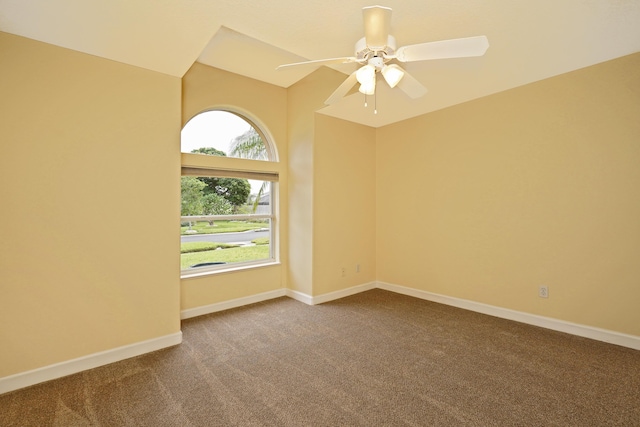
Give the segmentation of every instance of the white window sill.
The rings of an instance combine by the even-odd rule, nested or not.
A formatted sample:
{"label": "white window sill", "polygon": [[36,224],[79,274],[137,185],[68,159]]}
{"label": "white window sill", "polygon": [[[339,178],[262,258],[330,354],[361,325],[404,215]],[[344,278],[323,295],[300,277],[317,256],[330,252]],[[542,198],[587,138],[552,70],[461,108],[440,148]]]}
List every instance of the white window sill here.
{"label": "white window sill", "polygon": [[276,266],[282,264],[278,261],[274,260],[266,260],[263,262],[255,262],[244,264],[233,264],[210,268],[203,268],[193,269],[196,271],[184,270],[181,271],[181,279],[185,279],[196,278],[211,275],[233,273],[253,269]]}

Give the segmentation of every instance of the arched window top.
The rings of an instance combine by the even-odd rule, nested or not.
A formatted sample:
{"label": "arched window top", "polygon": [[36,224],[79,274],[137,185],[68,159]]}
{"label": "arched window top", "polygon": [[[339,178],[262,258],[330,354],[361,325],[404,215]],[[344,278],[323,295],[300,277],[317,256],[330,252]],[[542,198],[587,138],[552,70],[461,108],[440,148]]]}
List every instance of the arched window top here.
{"label": "arched window top", "polygon": [[277,161],[275,151],[261,131],[247,119],[233,112],[218,110],[210,110],[198,114],[188,121],[181,133],[181,152],[199,154],[231,157],[267,161]]}

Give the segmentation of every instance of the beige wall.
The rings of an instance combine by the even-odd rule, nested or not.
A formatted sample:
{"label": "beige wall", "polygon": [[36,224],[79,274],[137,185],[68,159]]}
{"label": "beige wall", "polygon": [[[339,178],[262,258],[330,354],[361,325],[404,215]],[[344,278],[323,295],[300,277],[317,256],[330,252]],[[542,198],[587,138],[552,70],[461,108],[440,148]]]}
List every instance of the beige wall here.
{"label": "beige wall", "polygon": [[316,71],[287,89],[288,138],[289,144],[289,159],[288,168],[290,180],[288,187],[289,201],[290,237],[289,241],[290,255],[290,267],[288,271],[288,285],[292,290],[313,296],[313,199],[314,141],[315,111],[322,108],[324,91],[327,85],[326,78],[333,75],[329,70],[323,68]]}
{"label": "beige wall", "polygon": [[376,219],[375,168],[375,151],[376,131],[372,128],[323,115],[317,114],[315,120],[313,216],[313,295],[320,295],[375,281],[376,277],[375,258],[375,223]]}
{"label": "beige wall", "polygon": [[0,377],[179,332],[179,283],[178,238],[166,230],[175,230],[179,217],[179,183],[180,79],[10,35],[0,32],[0,204],[0,348]]}
{"label": "beige wall", "polygon": [[[344,79],[344,75],[323,67],[287,89],[281,88],[196,63],[183,78],[183,124],[200,112],[212,109],[229,109],[240,113],[262,125],[276,143],[280,162],[272,166],[281,173],[279,213],[281,265],[182,279],[181,309],[190,309],[288,287],[312,297],[375,280],[375,129],[316,114],[332,91]],[[231,160],[220,158],[220,166]],[[342,265],[346,269],[345,278],[341,273]],[[360,264],[361,270],[356,274],[356,264]]]}
{"label": "beige wall", "polygon": [[[639,54],[633,55],[375,130],[315,113],[344,76],[323,67],[287,90],[197,64],[183,78],[182,121],[179,79],[6,34],[0,33],[0,204],[0,292],[0,377],[178,332],[179,311],[286,287],[316,296],[376,280],[640,336],[639,288],[640,222],[640,149]],[[274,166],[280,173],[279,231],[282,265],[179,280],[179,130],[190,117],[210,108],[229,108],[250,117],[276,143],[280,162]],[[537,298],[537,287],[549,285],[550,299]]]}
{"label": "beige wall", "polygon": [[[640,285],[640,194],[640,53],[377,129],[377,277],[380,281],[640,336]],[[550,298],[542,299],[537,296],[538,285],[549,285]]]}
{"label": "beige wall", "polygon": [[288,172],[290,180],[287,189],[289,197],[289,254],[290,266],[287,272],[288,278],[287,283],[292,290],[312,295],[312,242],[313,206],[312,202],[313,192],[313,113],[317,108],[318,99],[306,96],[307,93],[313,93],[314,73],[312,75],[291,86],[287,92],[288,139],[289,155]]}
{"label": "beige wall", "polygon": [[[287,138],[287,95],[285,89],[200,64],[196,62],[183,78],[183,126],[190,119],[201,112],[214,109],[222,109],[236,112],[253,122],[276,146],[279,162],[269,164],[269,168],[280,173],[278,200],[278,221],[277,232],[279,236],[280,252],[280,264],[235,272],[211,274],[198,277],[185,278],[181,280],[181,306],[182,310],[195,308],[284,288],[286,284],[286,271],[288,263],[288,222],[287,163],[288,159]],[[236,159],[219,158],[220,168],[231,162],[243,162]]]}

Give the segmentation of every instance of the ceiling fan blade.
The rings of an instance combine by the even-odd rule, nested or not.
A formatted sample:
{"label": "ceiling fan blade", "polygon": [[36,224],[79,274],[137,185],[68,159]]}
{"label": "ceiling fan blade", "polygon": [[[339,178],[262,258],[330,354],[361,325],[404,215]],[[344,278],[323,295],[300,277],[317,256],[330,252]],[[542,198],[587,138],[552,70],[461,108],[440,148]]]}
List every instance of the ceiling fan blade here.
{"label": "ceiling fan blade", "polygon": [[363,8],[363,13],[364,29],[366,44],[371,50],[382,49],[387,45],[388,37],[390,30],[390,25],[392,9],[390,8],[379,6],[371,6]]}
{"label": "ceiling fan blade", "polygon": [[306,61],[295,63],[279,65],[276,69],[277,70],[293,67],[302,66],[315,66],[332,64],[347,63],[357,62],[357,59],[353,57],[340,57],[338,58],[333,58],[317,60]]}
{"label": "ceiling fan blade", "polygon": [[427,93],[427,89],[417,80],[405,71],[404,70],[404,75],[397,85],[396,87],[400,89],[407,94],[410,98],[415,99],[421,97]]}
{"label": "ceiling fan blade", "polygon": [[401,62],[406,62],[427,60],[451,58],[483,56],[489,46],[488,40],[486,36],[476,36],[465,38],[453,39],[405,46],[398,49],[396,53],[396,59]]}
{"label": "ceiling fan blade", "polygon": [[353,72],[331,95],[325,102],[326,105],[331,105],[341,100],[353,87],[357,83],[356,72]]}

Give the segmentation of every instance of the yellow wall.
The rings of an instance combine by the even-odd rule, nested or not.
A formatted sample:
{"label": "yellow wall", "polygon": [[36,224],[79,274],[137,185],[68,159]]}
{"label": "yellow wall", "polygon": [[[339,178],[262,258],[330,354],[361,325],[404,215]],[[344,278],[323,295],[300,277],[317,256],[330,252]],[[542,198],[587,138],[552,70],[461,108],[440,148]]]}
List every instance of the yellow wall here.
{"label": "yellow wall", "polygon": [[[315,113],[345,76],[323,67],[287,90],[195,63],[183,80],[182,119],[179,79],[14,36],[0,33],[0,204],[0,326],[0,377],[179,332],[179,311],[286,287],[316,296],[376,280],[640,336],[639,289],[640,219],[640,120],[640,54],[629,56],[375,130]],[[210,108],[230,108],[249,117],[276,142],[280,161],[273,167],[280,172],[279,233],[281,265],[179,280],[179,130],[190,117]],[[537,298],[537,287],[549,285],[550,299]]]}
{"label": "yellow wall", "polygon": [[[313,297],[375,280],[375,129],[316,114],[324,105],[324,101],[344,78],[342,74],[326,68],[319,69],[288,89],[281,88],[196,63],[183,78],[183,124],[200,112],[211,109],[230,109],[258,122],[271,136],[277,147],[280,162],[271,166],[280,172],[279,234],[281,265],[207,275],[182,279],[181,309],[191,309],[287,287]],[[219,158],[220,167],[235,159]],[[346,275],[342,278],[341,267],[346,268]],[[356,264],[360,264],[360,272],[356,273]]]}
{"label": "yellow wall", "polygon": [[180,79],[10,35],[0,32],[0,237],[0,377],[179,332],[179,281],[178,238],[166,230],[175,230],[179,219],[179,181]]}
{"label": "yellow wall", "polygon": [[[267,165],[274,171],[279,172],[278,231],[280,248],[280,264],[233,272],[211,274],[198,277],[185,278],[181,280],[181,306],[182,310],[195,308],[284,288],[286,284],[286,270],[288,263],[288,224],[287,163],[288,159],[287,140],[287,95],[285,89],[237,75],[201,64],[195,63],[183,78],[183,125],[191,118],[203,111],[214,109],[222,109],[237,112],[255,123],[276,146],[279,162]],[[229,163],[247,162],[242,160],[223,158],[217,159],[222,167]]]}
{"label": "yellow wall", "polygon": [[287,89],[287,105],[289,157],[288,168],[290,181],[288,186],[290,237],[289,241],[290,255],[290,267],[288,271],[288,288],[309,295],[314,295],[313,284],[313,247],[314,237],[313,233],[314,213],[314,169],[316,165],[314,155],[316,111],[324,107],[324,100],[331,94],[331,90],[340,84],[340,73],[323,67],[310,74]]}
{"label": "yellow wall", "polygon": [[376,130],[372,128],[322,115],[317,113],[315,120],[314,169],[313,214],[313,295],[319,295],[375,281],[375,243],[376,200],[375,187],[375,154]]}
{"label": "yellow wall", "polygon": [[[380,281],[640,336],[640,285],[640,120],[640,54],[636,54],[377,129],[377,277]],[[550,298],[542,299],[537,296],[538,285],[549,285]]]}

